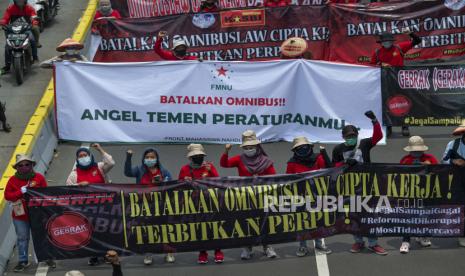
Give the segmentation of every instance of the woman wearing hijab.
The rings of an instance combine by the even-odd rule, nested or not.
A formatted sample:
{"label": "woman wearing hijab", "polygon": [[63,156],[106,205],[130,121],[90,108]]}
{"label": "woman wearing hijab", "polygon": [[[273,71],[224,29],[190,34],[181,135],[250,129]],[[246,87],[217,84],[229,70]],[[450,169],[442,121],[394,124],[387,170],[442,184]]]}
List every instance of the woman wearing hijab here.
{"label": "woman wearing hijab", "polygon": [[95,20],[104,17],[111,17],[116,19],[120,19],[122,18],[119,12],[118,11],[113,9],[111,5],[111,1],[109,0],[100,0],[99,3],[98,8],[95,14],[94,19]]}
{"label": "woman wearing hijab", "polygon": [[[92,147],[99,151],[102,156],[102,162],[95,162],[95,158],[87,147],[83,147],[79,148],[76,152],[76,161],[75,166],[67,178],[66,185],[73,186],[81,186],[91,184],[100,184],[109,182],[107,175],[110,170],[114,167],[115,163],[111,155],[105,152],[102,147],[98,144],[93,144]],[[88,265],[93,266],[97,265],[100,263],[97,256],[89,257]]]}
{"label": "woman wearing hijab", "polygon": [[[255,132],[251,130],[247,130],[242,135],[242,142],[241,146],[243,153],[239,155],[229,158],[228,154],[232,146],[228,143],[225,147],[225,151],[221,158],[220,163],[221,167],[228,168],[236,167],[238,171],[239,176],[253,176],[272,175],[277,173],[273,165],[273,161],[270,159],[261,146],[259,141],[256,136]],[[274,250],[271,246],[263,244],[264,254],[269,258],[274,258],[277,256]],[[241,259],[245,260],[249,260],[253,254],[252,247],[245,247],[241,254]]]}
{"label": "woman wearing hijab", "polygon": [[[293,148],[292,146],[293,155],[287,164],[286,174],[294,174],[312,171],[327,168],[332,166],[330,159],[324,147],[320,147],[320,153],[314,153],[313,148],[313,144],[305,137],[296,137],[293,141]],[[326,247],[322,239],[315,239],[315,249],[321,253],[328,254],[332,253],[332,251]],[[306,240],[301,240],[300,245],[296,253],[298,257],[306,256],[309,252]]]}
{"label": "woman wearing hijab", "polygon": [[114,167],[115,163],[111,155],[104,151],[102,147],[96,143],[91,146],[101,153],[102,157],[102,162],[96,162],[94,157],[88,148],[84,147],[78,149],[76,153],[76,159],[75,168],[71,172],[68,177],[66,183],[68,185],[82,185],[95,184],[110,183],[107,175],[112,168]]}
{"label": "woman wearing hijab", "polygon": [[[205,161],[206,152],[201,144],[190,144],[187,148],[188,151],[187,156],[190,162],[182,167],[180,171],[178,179],[180,180],[191,181],[194,179],[199,179],[211,177],[220,177],[215,167],[211,162]],[[214,253],[214,263],[223,263],[224,259],[224,255],[221,249],[216,249]],[[207,251],[203,250],[199,252],[198,261],[199,264],[208,264],[208,255]]]}
{"label": "woman wearing hijab", "polygon": [[[34,171],[34,167],[36,163],[31,157],[23,154],[18,154],[16,157],[16,163],[12,166],[16,171],[15,175],[11,176],[7,183],[4,193],[5,199],[11,203],[13,207],[12,215],[12,219],[16,234],[17,237],[16,246],[18,250],[18,263],[14,268],[14,272],[20,272],[27,268],[30,264],[28,261],[28,251],[30,235],[30,226],[24,195],[28,189],[33,189],[43,187],[47,187],[47,183],[45,177],[41,174]],[[50,266],[54,267],[54,262],[48,261]]]}
{"label": "woman wearing hijab", "polygon": [[[136,183],[139,184],[150,185],[154,185],[159,184],[163,182],[172,180],[171,174],[162,166],[160,161],[158,152],[153,148],[147,148],[144,152],[142,156],[142,160],[141,165],[136,166],[132,166],[132,160],[133,150],[128,150],[127,152],[124,170],[124,175],[128,177],[132,177],[136,178]],[[153,258],[151,254],[146,254],[144,258],[144,265],[151,265],[153,262]],[[168,253],[165,257],[165,262],[171,263],[175,262],[174,254]]]}

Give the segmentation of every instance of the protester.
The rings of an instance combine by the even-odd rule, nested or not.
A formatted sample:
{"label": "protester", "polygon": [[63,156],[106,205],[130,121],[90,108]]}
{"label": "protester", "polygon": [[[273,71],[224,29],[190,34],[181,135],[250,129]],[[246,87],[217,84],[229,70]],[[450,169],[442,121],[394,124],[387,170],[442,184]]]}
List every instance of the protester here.
{"label": "protester", "polygon": [[8,133],[11,132],[11,127],[7,122],[6,113],[6,102],[4,103],[0,102],[0,121],[2,125],[3,130]]}
{"label": "protester", "polygon": [[57,52],[65,53],[58,56],[53,57],[41,63],[40,67],[49,69],[53,68],[53,62],[60,62],[66,60],[73,62],[78,61],[88,61],[86,57],[81,54],[80,50],[84,48],[83,44],[71,38],[67,38],[56,48]]}
{"label": "protester", "polygon": [[[421,38],[416,35],[415,33],[408,31],[407,34],[411,37],[411,41],[405,41],[394,44],[395,40],[394,36],[390,33],[385,32],[380,35],[377,41],[377,43],[381,44],[381,47],[376,49],[371,58],[371,64],[375,65],[388,66],[393,66],[397,67],[404,66],[404,55],[411,49],[415,46],[421,43]],[[402,136],[410,136],[409,126],[403,124],[402,129]],[[387,135],[388,137],[392,135],[392,123],[388,122],[387,125]]]}
{"label": "protester", "polygon": [[298,37],[292,37],[283,42],[280,48],[281,52],[281,59],[299,59],[301,58],[311,60],[313,57],[312,53],[308,50],[308,45],[305,39]]}
{"label": "protester", "polygon": [[[424,153],[429,149],[425,144],[423,138],[419,136],[412,136],[409,140],[408,146],[403,149],[410,153],[401,159],[400,164],[407,165],[431,165],[438,164],[437,159],[433,155]],[[404,236],[402,242],[400,249],[400,253],[405,254],[409,252],[410,246],[410,236]],[[431,242],[429,238],[420,238],[416,240],[424,247],[428,247],[431,246]]]}
{"label": "protester", "polygon": [[[221,167],[228,168],[236,167],[238,171],[239,176],[254,176],[273,175],[277,173],[273,165],[273,161],[270,159],[261,146],[259,141],[256,136],[255,132],[251,130],[247,130],[242,135],[242,144],[239,146],[244,150],[242,154],[229,158],[229,152],[233,146],[228,143],[225,147],[225,151],[221,157],[220,163]],[[269,245],[263,244],[264,254],[269,258],[275,258],[277,255],[273,248]],[[242,250],[241,257],[242,260],[249,260],[253,254],[252,247],[247,247]]]}
{"label": "protester", "polygon": [[[381,127],[375,115],[372,111],[369,111],[364,114],[373,122],[373,134],[371,138],[359,139],[358,129],[352,125],[345,126],[342,130],[342,136],[345,142],[340,144],[335,147],[332,154],[333,158],[332,162],[338,167],[346,164],[350,166],[356,165],[358,163],[371,163],[370,151],[383,137]],[[373,252],[380,255],[387,255],[387,253],[378,243],[378,239],[375,237],[368,237],[368,249]],[[353,253],[359,253],[365,246],[362,236],[354,236],[355,241],[350,251]]]}
{"label": "protester", "polygon": [[[14,268],[14,272],[23,272],[30,264],[28,260],[28,252],[30,236],[30,226],[24,194],[30,189],[45,187],[47,187],[47,183],[45,177],[41,174],[34,171],[34,167],[36,163],[32,158],[24,154],[18,154],[16,157],[16,161],[13,167],[16,171],[15,175],[11,176],[7,183],[4,193],[5,199],[11,203],[13,211],[12,212],[12,219],[17,238],[16,246],[18,250],[18,263]],[[51,267],[55,268],[55,261],[50,260],[46,263]]]}
{"label": "protester", "polygon": [[[294,137],[292,150],[293,154],[287,164],[286,174],[294,174],[312,171],[327,168],[332,166],[330,159],[324,147],[320,147],[320,153],[314,153],[313,149],[314,145],[305,137]],[[322,239],[315,239],[315,250],[325,254],[330,254],[333,252],[328,248],[327,248]],[[306,240],[301,240],[300,245],[296,253],[298,257],[306,256],[309,252]]]}
{"label": "protester", "polygon": [[[132,177],[136,178],[136,184],[153,185],[160,184],[165,181],[169,181],[173,179],[172,178],[170,172],[164,168],[161,164],[158,152],[153,148],[147,148],[144,152],[142,156],[142,164],[137,166],[132,166],[132,159],[133,151],[128,149],[126,156],[124,171],[124,175],[128,177]],[[151,265],[153,262],[153,258],[151,254],[146,254],[144,258],[144,265]],[[165,257],[165,262],[171,263],[175,262],[174,254],[168,253]]]}
{"label": "protester", "polygon": [[188,48],[186,43],[183,38],[178,37],[175,39],[173,39],[173,44],[172,51],[169,51],[162,49],[162,42],[168,33],[164,31],[159,31],[156,42],[154,48],[155,52],[164,60],[198,60],[198,58],[193,56],[187,55],[187,50]]}
{"label": "protester", "polygon": [[[465,118],[458,127],[454,130],[452,134],[459,137],[449,142],[446,147],[445,151],[443,155],[442,163],[448,164],[452,164],[461,168],[465,170]],[[458,239],[460,247],[465,247],[465,238],[460,238]]]}
{"label": "protester", "polygon": [[[35,9],[31,5],[27,4],[27,0],[14,0],[13,4],[10,4],[7,8],[4,14],[2,19],[0,21],[0,25],[4,26],[9,24],[21,17],[24,17],[32,26],[30,38],[30,42],[31,44],[33,61],[38,61],[38,52],[37,48],[42,47],[39,41],[40,35],[39,22],[37,19],[37,15]],[[2,75],[8,73],[10,70],[12,57],[7,45],[5,49],[5,66],[2,68],[1,73]]]}
{"label": "protester", "polygon": [[[180,171],[178,179],[181,180],[191,181],[194,179],[200,179],[210,177],[220,177],[216,169],[212,163],[204,160],[206,155],[205,151],[202,145],[198,144],[190,144],[187,148],[188,151],[187,156],[190,162],[182,167]],[[221,249],[216,249],[214,253],[214,259],[215,263],[223,263],[224,259],[224,255]],[[200,264],[204,264],[208,263],[208,255],[207,251],[199,251],[198,262]]]}
{"label": "protester", "polygon": [[110,263],[111,264],[113,269],[112,276],[123,276],[121,268],[121,262],[119,257],[116,251],[112,250],[108,250],[110,251],[107,251],[106,258]]}
{"label": "protester", "polygon": [[201,0],[200,12],[215,12],[220,11],[219,5],[218,4],[218,0]]}
{"label": "protester", "polygon": [[121,19],[122,17],[118,11],[112,8],[111,1],[109,0],[100,0],[99,3],[98,8],[95,14],[94,19],[95,20],[104,17],[108,18],[109,17],[116,19]]}

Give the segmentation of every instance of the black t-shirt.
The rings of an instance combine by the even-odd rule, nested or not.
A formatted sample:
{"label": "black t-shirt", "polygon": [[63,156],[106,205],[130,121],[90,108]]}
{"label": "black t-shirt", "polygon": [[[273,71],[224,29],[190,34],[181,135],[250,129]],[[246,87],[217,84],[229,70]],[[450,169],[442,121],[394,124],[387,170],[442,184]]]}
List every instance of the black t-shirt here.
{"label": "black t-shirt", "polygon": [[[348,146],[344,143],[341,143],[335,147],[332,153],[332,158],[333,164],[340,162],[344,162],[347,159],[356,159],[355,156],[351,157],[348,157],[344,158],[345,156],[343,155],[348,155],[355,150],[356,146]],[[371,136],[370,138],[366,138],[361,140],[358,148],[361,152],[361,156],[363,160],[358,160],[358,161],[366,163],[371,163],[370,150],[374,147],[373,144]]]}

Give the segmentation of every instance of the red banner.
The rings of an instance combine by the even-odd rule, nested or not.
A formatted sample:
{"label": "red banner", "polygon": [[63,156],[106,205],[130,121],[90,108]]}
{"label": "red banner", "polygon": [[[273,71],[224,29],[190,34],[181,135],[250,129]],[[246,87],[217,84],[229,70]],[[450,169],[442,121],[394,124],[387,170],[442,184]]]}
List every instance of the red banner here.
{"label": "red banner", "polygon": [[378,35],[383,32],[391,32],[398,42],[411,39],[402,32],[413,31],[422,38],[421,43],[405,54],[405,62],[416,61],[448,59],[461,56],[465,53],[465,1],[455,2],[447,1],[407,1],[392,3],[384,3],[319,6],[291,6],[278,8],[231,10],[213,13],[184,14],[138,19],[110,20],[98,20],[98,28],[103,38],[94,60],[104,62],[122,62],[153,61],[161,59],[153,50],[158,31],[165,30],[171,35],[163,44],[164,48],[170,48],[173,36],[182,36],[189,46],[190,54],[212,60],[266,60],[280,57],[280,46],[283,41],[292,36],[302,37],[307,40],[313,59],[352,63],[368,64],[373,53],[380,46],[376,41]]}
{"label": "red banner", "polygon": [[302,37],[306,39],[314,59],[324,60],[327,56],[329,28],[325,25],[329,10],[324,6],[310,8],[296,7],[288,7],[272,9],[257,9],[231,10],[214,13],[185,14],[161,17],[138,19],[111,20],[101,19],[96,22],[99,31],[102,37],[102,41],[93,61],[106,62],[123,62],[152,61],[161,59],[153,50],[157,35],[160,30],[167,31],[169,35],[163,44],[164,49],[172,47],[171,41],[174,36],[182,36],[189,46],[189,54],[201,57],[207,60],[261,60],[274,59],[280,57],[280,44],[289,37]]}

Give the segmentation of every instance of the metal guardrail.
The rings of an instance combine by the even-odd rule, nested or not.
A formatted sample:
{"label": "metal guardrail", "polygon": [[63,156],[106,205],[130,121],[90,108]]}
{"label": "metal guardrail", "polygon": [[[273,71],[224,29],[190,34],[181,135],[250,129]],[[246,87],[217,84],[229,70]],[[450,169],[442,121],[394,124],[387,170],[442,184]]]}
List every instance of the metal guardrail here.
{"label": "metal guardrail", "polygon": [[[36,109],[30,119],[13,153],[7,166],[0,179],[0,275],[3,275],[9,258],[10,257],[16,241],[15,232],[11,220],[10,210],[4,197],[4,190],[9,178],[16,172],[12,167],[15,161],[15,156],[20,153],[30,154],[35,159],[37,163],[35,170],[41,173],[45,173],[48,169],[53,157],[58,141],[55,129],[54,94],[54,81],[52,77]],[[90,28],[97,6],[99,0],[89,0],[87,7],[82,16],[78,25],[73,32],[73,38],[81,42],[85,41],[87,32]]]}

